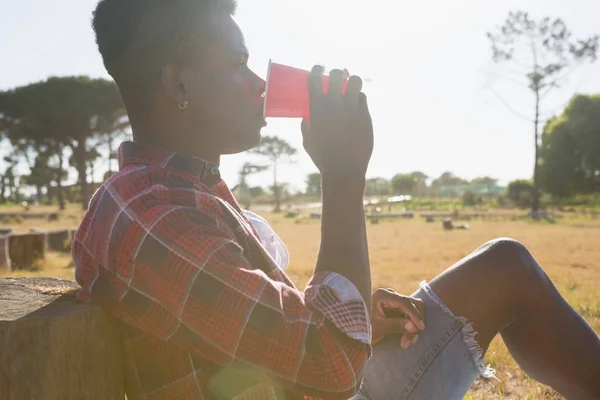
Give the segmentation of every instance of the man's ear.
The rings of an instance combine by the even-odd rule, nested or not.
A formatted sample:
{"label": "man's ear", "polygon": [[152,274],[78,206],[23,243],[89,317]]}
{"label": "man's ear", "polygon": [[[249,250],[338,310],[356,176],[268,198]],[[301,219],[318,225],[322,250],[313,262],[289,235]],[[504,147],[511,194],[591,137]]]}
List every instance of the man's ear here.
{"label": "man's ear", "polygon": [[189,100],[188,97],[188,89],[185,81],[183,72],[180,68],[173,64],[166,64],[161,71],[161,82],[164,89],[170,96],[176,104],[180,105]]}

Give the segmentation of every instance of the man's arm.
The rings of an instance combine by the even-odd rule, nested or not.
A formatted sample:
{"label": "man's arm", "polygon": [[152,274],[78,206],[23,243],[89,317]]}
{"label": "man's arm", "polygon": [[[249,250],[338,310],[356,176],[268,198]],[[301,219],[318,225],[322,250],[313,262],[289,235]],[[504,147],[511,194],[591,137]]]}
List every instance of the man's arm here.
{"label": "man's arm", "polygon": [[322,175],[322,186],[323,200],[321,244],[316,271],[333,271],[346,277],[357,287],[369,310],[371,301],[371,282],[363,199],[366,172],[373,148],[373,127],[365,95],[361,92],[362,82],[359,77],[353,76],[348,79],[345,95],[342,89],[343,85],[344,72],[337,70],[332,71],[329,77],[329,87],[326,95],[322,82],[323,66],[315,66],[309,75],[308,86],[310,97],[310,120],[304,120],[302,126],[305,148]]}
{"label": "man's arm", "polygon": [[346,277],[357,287],[363,298],[368,309],[370,310],[371,296],[371,281],[363,198],[365,180],[358,179],[353,182],[346,183],[337,181],[330,181],[324,176],[322,187],[323,204],[321,234],[321,245],[315,271],[330,271],[338,273]]}

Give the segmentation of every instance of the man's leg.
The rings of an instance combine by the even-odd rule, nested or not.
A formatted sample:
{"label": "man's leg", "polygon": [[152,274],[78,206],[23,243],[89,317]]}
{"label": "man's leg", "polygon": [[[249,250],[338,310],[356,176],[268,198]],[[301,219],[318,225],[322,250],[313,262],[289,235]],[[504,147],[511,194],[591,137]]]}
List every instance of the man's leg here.
{"label": "man's leg", "polygon": [[476,340],[485,352],[492,339],[500,333],[510,352],[521,367],[533,378],[552,387],[569,399],[600,399],[600,340],[588,324],[567,303],[560,295],[548,277],[523,245],[511,239],[498,239],[486,244],[464,259],[438,276],[429,283],[433,290],[455,315],[467,318],[477,332]]}

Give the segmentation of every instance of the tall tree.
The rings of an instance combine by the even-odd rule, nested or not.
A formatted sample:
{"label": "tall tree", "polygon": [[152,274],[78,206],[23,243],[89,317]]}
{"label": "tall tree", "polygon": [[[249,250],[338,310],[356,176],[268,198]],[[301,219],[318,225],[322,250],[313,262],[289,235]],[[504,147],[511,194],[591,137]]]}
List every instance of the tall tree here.
{"label": "tall tree", "polygon": [[416,182],[416,186],[414,190],[414,194],[418,196],[426,196],[428,192],[428,184],[427,182],[429,178],[427,175],[420,171],[415,171],[409,174]]}
{"label": "tall tree", "polygon": [[43,188],[45,188],[49,194],[52,183],[56,178],[56,171],[50,167],[50,159],[52,155],[47,147],[46,149],[38,149],[33,165],[30,168],[30,173],[22,177],[23,183],[35,187],[37,199],[41,204],[44,200]]}
{"label": "tall tree", "polygon": [[[89,151],[88,140],[96,134],[106,131],[107,127],[116,126],[115,120],[120,121],[125,113],[117,86],[114,82],[101,79],[92,79],[85,77],[64,77],[60,78],[51,78],[45,81],[17,88],[4,94],[0,99],[0,114],[14,126],[18,127],[17,132],[26,137],[46,140],[58,156],[58,177],[61,177],[64,166],[64,148],[71,147],[73,154],[73,160],[79,175],[78,180],[82,196],[82,204],[85,209],[89,200],[89,192],[87,183],[88,159],[86,155]],[[59,196],[62,196],[61,183],[59,178]]]}
{"label": "tall tree", "polygon": [[238,189],[240,193],[239,199],[246,209],[249,209],[251,205],[252,195],[251,190],[247,183],[247,176],[255,174],[261,172],[269,168],[261,165],[257,165],[250,163],[245,163],[240,170],[239,173],[240,180],[238,185]]}
{"label": "tall tree", "polygon": [[497,185],[498,181],[498,179],[493,178],[486,176],[484,177],[478,177],[472,180],[470,184],[479,185],[484,185],[493,186]]}
{"label": "tall tree", "polygon": [[507,190],[508,198],[512,201],[518,206],[522,208],[526,208],[531,207],[533,196],[533,187],[530,181],[524,180],[516,180],[509,183]]}
{"label": "tall tree", "polygon": [[274,212],[281,212],[281,191],[282,187],[278,182],[278,176],[277,174],[278,166],[283,160],[288,160],[297,153],[297,150],[284,140],[274,136],[264,136],[260,144],[250,152],[267,158],[271,164],[273,174]]}
{"label": "tall tree", "polygon": [[412,195],[416,189],[418,184],[417,177],[412,174],[396,174],[392,179],[391,183],[392,185],[393,191],[395,194],[408,195]]}
{"label": "tall tree", "polygon": [[365,194],[368,196],[388,196],[391,192],[391,185],[389,180],[382,178],[379,177],[367,179],[365,187]]}
{"label": "tall tree", "polygon": [[542,135],[541,154],[540,177],[542,189],[556,197],[565,197],[580,194],[600,192],[600,95],[592,96],[578,95],[573,98],[561,116],[550,120],[545,127]]}
{"label": "tall tree", "polygon": [[433,183],[430,185],[434,188],[450,187],[464,185],[468,184],[468,181],[456,176],[450,172],[444,172],[441,176],[431,182]]}
{"label": "tall tree", "polygon": [[[542,99],[548,93],[561,85],[573,68],[587,61],[596,61],[599,39],[598,35],[583,39],[576,40],[571,38],[572,34],[560,18],[552,19],[548,17],[538,20],[532,19],[526,11],[510,12],[504,24],[498,28],[496,32],[487,34],[492,46],[493,60],[498,63],[503,62],[510,62],[526,79],[524,83],[533,94],[535,101],[533,116],[534,144],[535,148],[534,163],[534,177],[532,207],[534,213],[539,211],[540,203],[539,149],[540,149],[539,131]],[[525,53],[530,60],[525,61],[521,58]]]}
{"label": "tall tree", "polygon": [[123,109],[118,109],[115,113],[115,115],[110,115],[110,109],[109,111],[109,115],[104,116],[100,116],[96,122],[95,137],[96,145],[100,147],[104,146],[106,150],[107,175],[110,176],[114,173],[113,169],[114,163],[113,161],[116,160],[116,142],[124,139],[130,136],[130,123],[127,115],[123,115]]}
{"label": "tall tree", "polygon": [[[3,203],[7,201],[12,202],[16,201],[15,195],[16,187],[16,182],[17,176],[15,172],[15,168],[19,162],[19,158],[15,153],[11,153],[5,157],[3,161],[6,166],[1,177],[2,181],[0,187],[2,192],[0,195],[1,202]],[[6,193],[8,190],[8,196]]]}
{"label": "tall tree", "polygon": [[[57,121],[54,109],[59,107],[53,97],[48,93],[45,82],[39,82],[2,93],[0,97],[0,115],[7,129],[10,140],[14,142],[27,143],[38,151],[46,146],[51,153],[55,154],[56,161],[55,176],[57,184],[57,192],[61,209],[65,208],[64,194],[62,188],[62,178],[66,176],[64,168],[64,150],[69,144],[63,128]],[[46,161],[51,162],[51,156]]]}
{"label": "tall tree", "polygon": [[318,173],[312,173],[308,175],[307,174],[306,183],[306,193],[307,195],[316,196],[321,196],[321,174],[317,172]]}

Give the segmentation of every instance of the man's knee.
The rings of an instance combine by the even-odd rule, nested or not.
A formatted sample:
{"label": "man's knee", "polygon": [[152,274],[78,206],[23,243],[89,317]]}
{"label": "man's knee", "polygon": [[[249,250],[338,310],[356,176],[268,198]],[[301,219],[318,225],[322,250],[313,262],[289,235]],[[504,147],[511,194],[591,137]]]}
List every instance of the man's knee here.
{"label": "man's knee", "polygon": [[518,257],[523,253],[529,253],[526,247],[520,242],[514,239],[506,237],[500,237],[502,238],[497,238],[490,241],[483,246],[487,248],[491,251],[509,256]]}
{"label": "man's knee", "polygon": [[535,260],[528,249],[519,241],[509,238],[498,238],[486,243],[483,247],[484,251],[493,262],[491,264],[501,271],[494,271],[503,275],[516,284],[521,283],[529,283],[545,276],[539,265]]}

